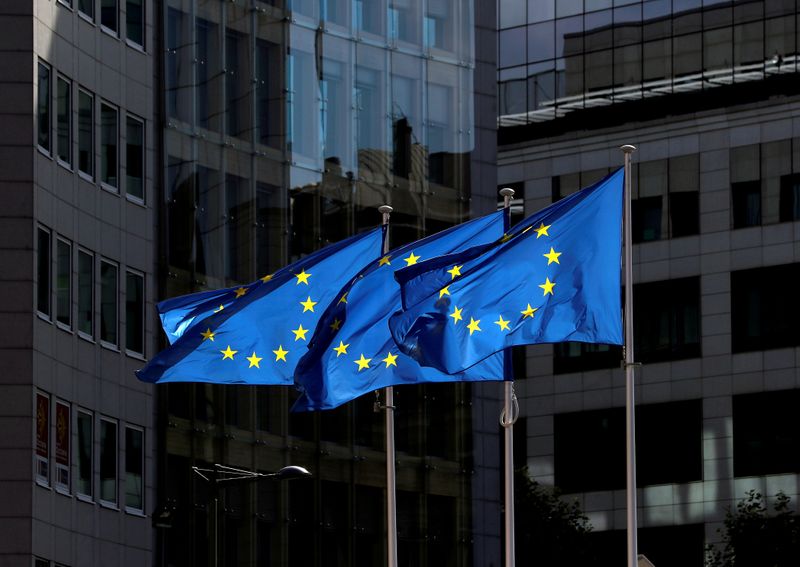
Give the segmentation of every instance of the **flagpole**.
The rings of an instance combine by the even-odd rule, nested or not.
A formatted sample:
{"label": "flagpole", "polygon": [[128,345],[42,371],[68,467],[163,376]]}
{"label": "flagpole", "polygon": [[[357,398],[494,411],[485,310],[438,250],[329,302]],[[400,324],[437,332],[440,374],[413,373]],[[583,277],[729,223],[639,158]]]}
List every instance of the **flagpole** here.
{"label": "flagpole", "polygon": [[627,541],[627,567],[636,567],[638,563],[636,474],[635,465],[635,412],[634,379],[633,306],[632,249],[632,232],[631,223],[632,219],[631,166],[631,154],[637,149],[632,145],[624,145],[620,148],[624,155],[624,251],[624,283],[625,287],[624,318],[625,333],[624,360],[626,383],[626,473]]}
{"label": "flagpole", "polygon": [[[515,529],[514,516],[514,481],[513,474],[514,470],[513,455],[513,425],[518,417],[513,409],[514,396],[513,381],[505,380],[504,385],[504,408],[500,418],[500,423],[504,430],[504,489],[505,567],[515,567],[515,542],[514,533]],[[509,210],[511,201],[515,191],[510,188],[503,188],[499,191],[504,201],[504,208]]]}
{"label": "flagpole", "polygon": [[[394,430],[394,415],[393,386],[385,387],[385,402],[384,406],[385,412],[386,448],[386,484],[387,550],[387,567],[397,567],[398,556],[397,551],[396,495],[395,447]],[[382,224],[388,228],[390,214],[393,210],[392,206],[384,205],[378,209],[382,216]],[[389,237],[387,232],[383,241],[383,256],[389,252]]]}

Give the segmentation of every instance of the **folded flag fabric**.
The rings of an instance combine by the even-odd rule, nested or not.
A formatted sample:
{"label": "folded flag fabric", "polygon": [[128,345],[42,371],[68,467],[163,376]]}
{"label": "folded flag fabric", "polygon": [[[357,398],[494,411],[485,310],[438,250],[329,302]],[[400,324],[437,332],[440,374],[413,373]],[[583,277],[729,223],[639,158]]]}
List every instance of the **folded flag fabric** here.
{"label": "folded flag fabric", "polygon": [[401,350],[424,366],[450,373],[464,372],[488,357],[511,346],[572,341],[620,345],[623,341],[621,299],[621,226],[623,203],[623,172],[621,168],[597,183],[572,195],[529,217],[498,242],[420,264],[397,272],[397,279],[402,288],[403,309],[392,316],[389,324],[392,335]]}
{"label": "folded flag fabric", "polygon": [[388,318],[401,307],[400,288],[394,278],[395,269],[416,264],[425,259],[464,250],[471,246],[502,238],[504,224],[504,212],[497,212],[462,224],[390,252],[368,266],[343,288],[338,299],[327,309],[318,326],[308,351],[298,365],[295,377],[302,394],[292,409],[298,411],[331,409],[371,391],[393,385],[434,382],[505,380],[510,369],[503,354],[490,357],[463,374],[447,375],[433,369],[420,367],[415,360],[404,355],[395,345],[388,328]]}
{"label": "folded flag fabric", "polygon": [[166,302],[175,308],[161,313],[168,334],[173,333],[173,342],[136,373],[140,380],[148,382],[201,382],[235,384],[270,384],[291,385],[296,364],[307,350],[307,345],[325,307],[334,300],[341,287],[371,261],[380,258],[384,229],[377,228],[326,247],[288,266],[249,285],[219,291],[194,294]]}

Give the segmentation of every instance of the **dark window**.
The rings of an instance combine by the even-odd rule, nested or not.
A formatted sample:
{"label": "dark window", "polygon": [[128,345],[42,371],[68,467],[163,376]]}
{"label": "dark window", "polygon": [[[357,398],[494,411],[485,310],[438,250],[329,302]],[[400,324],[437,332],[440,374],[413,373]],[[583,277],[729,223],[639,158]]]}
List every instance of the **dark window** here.
{"label": "dark window", "polygon": [[143,0],[127,0],[126,7],[126,36],[129,41],[139,46],[144,47],[144,4]]}
{"label": "dark window", "polygon": [[144,433],[142,429],[126,426],[125,431],[125,504],[126,508],[140,511],[144,511]]}
{"label": "dark window", "polygon": [[93,108],[94,101],[93,96],[89,93],[79,89],[78,110],[78,167],[79,171],[94,179],[94,121]]}
{"label": "dark window", "polygon": [[[625,408],[607,409],[555,415],[554,421],[555,465],[555,485],[567,492],[580,492],[617,489],[625,487]],[[702,479],[702,400],[686,401],[637,406],[636,411],[636,448],[637,486],[688,482]]]}
{"label": "dark window", "polygon": [[800,472],[800,421],[797,410],[800,399],[800,389],[733,396],[733,424],[734,476],[760,476],[774,474]]}
{"label": "dark window", "polygon": [[116,35],[118,31],[118,0],[100,0],[101,11],[100,18],[101,26],[112,32]]}
{"label": "dark window", "polygon": [[71,314],[72,304],[71,287],[72,265],[72,250],[71,243],[61,239],[57,239],[57,253],[56,294],[57,301],[56,308],[56,317],[58,322],[68,327],[71,327]]}
{"label": "dark window", "polygon": [[118,113],[117,109],[105,104],[101,104],[101,172],[100,181],[104,184],[112,188],[117,189],[118,185],[118,151],[117,147],[118,127]]}
{"label": "dark window", "polygon": [[38,65],[38,99],[37,104],[38,144],[40,148],[48,153],[51,151],[51,111],[50,90],[51,86],[50,79],[50,68],[41,62]]}
{"label": "dark window", "polygon": [[797,283],[800,279],[800,264],[785,265],[731,272],[732,346],[733,352],[739,352],[787,347],[800,344],[800,297],[797,292]]}
{"label": "dark window", "polygon": [[675,238],[685,236],[694,235],[699,233],[699,192],[688,192],[670,193],[669,198],[669,205],[671,228],[671,236]]}
{"label": "dark window", "polygon": [[731,187],[733,204],[733,228],[735,229],[761,225],[761,183],[759,179],[754,181],[748,181],[732,183]]}
{"label": "dark window", "polygon": [[94,258],[92,254],[79,249],[78,254],[78,305],[77,324],[79,332],[89,337],[93,337],[94,279]]}
{"label": "dark window", "polygon": [[632,237],[634,243],[638,243],[652,241],[661,239],[662,203],[662,196],[652,196],[650,197],[641,197],[632,201]]}
{"label": "dark window", "polygon": [[78,10],[85,15],[91,20],[93,21],[94,19],[95,4],[96,0],[78,0]]}
{"label": "dark window", "polygon": [[71,165],[72,161],[72,131],[71,124],[72,112],[71,89],[71,83],[59,76],[57,79],[57,156],[59,160],[66,164]]}
{"label": "dark window", "polygon": [[126,169],[126,186],[128,195],[139,200],[144,200],[144,123],[140,120],[129,115],[126,120],[127,129],[126,150],[126,156],[127,160]]}
{"label": "dark window", "polygon": [[128,271],[126,275],[126,348],[128,351],[140,354],[144,354],[144,279],[142,275]]}
{"label": "dark window", "polygon": [[37,281],[37,311],[43,315],[50,316],[51,299],[51,236],[49,231],[40,227],[38,231]]}
{"label": "dark window", "polygon": [[523,417],[519,417],[513,426],[513,460],[515,469],[522,468],[527,466],[527,420]]}
{"label": "dark window", "polygon": [[[638,528],[638,552],[643,555],[655,565],[679,565],[683,567],[702,567],[704,563],[705,529],[704,524],[692,524],[687,525]],[[586,536],[599,565],[625,564],[626,531],[622,530],[611,530],[607,531],[592,531]]]}
{"label": "dark window", "polygon": [[566,342],[554,344],[554,373],[557,374],[582,371],[619,367],[622,357],[622,348],[615,345],[594,344],[575,342]]}
{"label": "dark window", "polygon": [[77,474],[76,493],[91,497],[93,494],[92,488],[93,472],[93,415],[79,410],[77,416],[77,427],[78,431],[76,457],[76,472]]}
{"label": "dark window", "polygon": [[688,278],[634,285],[634,351],[637,362],[655,362],[700,356],[700,289],[698,277]]}
{"label": "dark window", "polygon": [[106,419],[100,419],[100,459],[99,463],[100,473],[100,499],[103,501],[116,504],[117,500],[117,423]]}
{"label": "dark window", "polygon": [[118,313],[117,299],[118,285],[118,270],[117,266],[105,261],[101,261],[101,270],[100,321],[101,325],[100,334],[101,341],[113,345],[118,345],[117,329]]}
{"label": "dark window", "polygon": [[790,175],[781,176],[780,183],[779,218],[780,222],[788,222],[800,220],[800,174],[794,174]]}

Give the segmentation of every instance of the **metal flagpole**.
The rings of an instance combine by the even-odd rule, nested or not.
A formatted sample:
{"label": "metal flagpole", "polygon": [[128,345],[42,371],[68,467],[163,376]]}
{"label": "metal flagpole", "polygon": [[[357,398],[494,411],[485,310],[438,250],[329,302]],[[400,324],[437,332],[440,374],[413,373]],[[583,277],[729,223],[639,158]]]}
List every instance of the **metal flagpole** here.
{"label": "metal flagpole", "polygon": [[[384,407],[385,411],[386,447],[386,489],[387,493],[386,500],[387,528],[387,567],[397,567],[398,556],[397,551],[396,495],[395,454],[394,419],[393,386],[385,387],[385,402]],[[382,216],[382,224],[388,228],[390,214],[393,210],[392,206],[384,205],[378,209]],[[384,236],[383,247],[383,255],[387,254],[389,250],[389,239],[388,234]]]}
{"label": "metal flagpole", "polygon": [[625,290],[624,313],[625,340],[624,351],[624,363],[626,382],[626,473],[627,541],[627,567],[636,567],[638,563],[637,534],[637,507],[635,457],[635,411],[634,378],[633,308],[632,256],[631,167],[631,154],[637,149],[631,145],[624,145],[620,148],[624,155],[624,251],[624,280]]}
{"label": "metal flagpole", "polygon": [[[515,396],[513,386],[513,381],[504,381],[504,408],[500,418],[500,423],[504,430],[504,518],[505,540],[505,567],[515,567],[515,562],[514,486],[513,439],[513,426],[517,418],[517,413],[514,409]],[[502,188],[500,193],[504,201],[504,208],[508,210],[512,198],[515,192],[510,188]]]}

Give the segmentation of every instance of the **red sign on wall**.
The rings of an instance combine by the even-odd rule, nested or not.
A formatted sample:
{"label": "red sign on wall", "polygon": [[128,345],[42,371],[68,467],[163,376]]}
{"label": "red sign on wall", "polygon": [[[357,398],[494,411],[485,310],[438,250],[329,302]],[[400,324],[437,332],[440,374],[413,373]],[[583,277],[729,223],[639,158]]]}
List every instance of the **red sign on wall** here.
{"label": "red sign on wall", "polygon": [[46,459],[49,455],[49,397],[43,394],[37,393],[36,435],[36,454]]}
{"label": "red sign on wall", "polygon": [[56,423],[55,456],[57,464],[67,466],[69,465],[70,418],[70,407],[62,403],[56,402],[56,413],[55,417]]}

